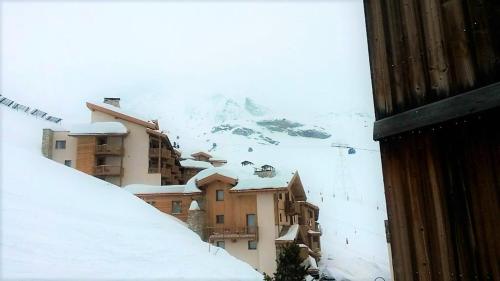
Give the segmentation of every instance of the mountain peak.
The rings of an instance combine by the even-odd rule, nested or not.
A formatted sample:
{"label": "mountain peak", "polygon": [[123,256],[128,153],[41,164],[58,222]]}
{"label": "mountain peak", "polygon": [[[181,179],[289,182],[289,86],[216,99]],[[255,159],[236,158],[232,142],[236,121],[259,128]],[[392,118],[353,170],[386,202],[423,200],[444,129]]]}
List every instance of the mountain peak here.
{"label": "mountain peak", "polygon": [[253,100],[247,97],[245,99],[245,103],[244,105],[247,112],[254,116],[261,116],[265,115],[268,111],[268,109],[255,103]]}

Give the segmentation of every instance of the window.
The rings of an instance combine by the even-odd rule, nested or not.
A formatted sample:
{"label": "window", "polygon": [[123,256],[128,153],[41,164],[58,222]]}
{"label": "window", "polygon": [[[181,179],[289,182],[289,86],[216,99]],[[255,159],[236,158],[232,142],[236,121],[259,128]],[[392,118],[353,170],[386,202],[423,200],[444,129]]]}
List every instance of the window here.
{"label": "window", "polygon": [[257,241],[251,240],[252,241],[248,241],[248,249],[251,250],[256,250],[257,248]]}
{"label": "window", "polygon": [[282,222],[282,215],[280,212],[279,217],[279,222]]}
{"label": "window", "polygon": [[64,140],[56,140],[55,145],[55,149],[65,149],[66,147],[66,141]]}
{"label": "window", "polygon": [[216,223],[219,224],[223,224],[224,222],[224,215],[216,215]]}
{"label": "window", "polygon": [[181,201],[172,201],[172,214],[180,214],[182,211],[181,205]]}
{"label": "window", "polygon": [[224,199],[224,190],[216,190],[216,201],[223,201]]}
{"label": "window", "polygon": [[146,201],[147,203],[153,206],[155,206],[155,203],[157,202],[153,201]]}
{"label": "window", "polygon": [[278,196],[281,201],[282,198],[282,194],[280,192]]}
{"label": "window", "polygon": [[65,160],[64,162],[64,166],[65,165],[69,167],[72,167],[72,161],[70,160]]}
{"label": "window", "polygon": [[221,248],[225,249],[225,242],[223,241],[216,241],[216,246]]}

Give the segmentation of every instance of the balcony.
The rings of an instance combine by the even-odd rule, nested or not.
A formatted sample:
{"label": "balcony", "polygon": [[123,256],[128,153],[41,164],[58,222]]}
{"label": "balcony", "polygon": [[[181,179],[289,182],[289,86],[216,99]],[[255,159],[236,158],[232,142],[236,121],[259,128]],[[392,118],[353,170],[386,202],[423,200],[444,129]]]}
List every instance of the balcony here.
{"label": "balcony", "polygon": [[285,214],[288,215],[293,215],[300,214],[300,212],[301,206],[299,202],[296,202],[286,201],[285,206]]}
{"label": "balcony", "polygon": [[172,169],[168,168],[151,167],[148,169],[148,173],[152,174],[155,173],[161,173],[161,176],[164,177],[170,177],[171,175],[171,170]]}
{"label": "balcony", "polygon": [[96,145],[95,154],[98,155],[123,155],[123,147],[120,145],[116,145],[105,144],[101,145]]}
{"label": "balcony", "polygon": [[149,148],[149,157],[154,157],[156,158],[160,156],[160,152],[162,158],[170,158],[171,156],[171,151],[166,148]]}
{"label": "balcony", "polygon": [[106,165],[95,166],[94,175],[97,176],[121,176],[123,170],[124,169],[120,167],[122,166]]}
{"label": "balcony", "polygon": [[213,241],[219,239],[253,239],[258,240],[258,228],[256,225],[251,227],[207,227],[206,229],[207,235],[205,236],[209,238],[209,241]]}

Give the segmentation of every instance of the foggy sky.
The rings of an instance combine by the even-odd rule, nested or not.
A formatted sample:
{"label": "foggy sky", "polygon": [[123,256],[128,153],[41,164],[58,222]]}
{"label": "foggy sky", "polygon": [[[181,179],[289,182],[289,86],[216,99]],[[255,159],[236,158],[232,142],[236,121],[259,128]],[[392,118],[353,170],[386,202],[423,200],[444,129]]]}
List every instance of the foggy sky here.
{"label": "foggy sky", "polygon": [[168,3],[110,2],[105,3],[59,2],[34,3],[30,2],[3,2],[1,20],[1,94],[27,104],[39,107],[66,119],[88,119],[88,113],[83,104],[85,100],[99,100],[104,96],[120,96],[124,102],[154,96],[165,96],[166,107],[183,102],[202,102],[206,96],[221,94],[238,99],[248,96],[259,102],[292,111],[352,111],[373,112],[369,67],[362,0],[295,2],[208,2]]}

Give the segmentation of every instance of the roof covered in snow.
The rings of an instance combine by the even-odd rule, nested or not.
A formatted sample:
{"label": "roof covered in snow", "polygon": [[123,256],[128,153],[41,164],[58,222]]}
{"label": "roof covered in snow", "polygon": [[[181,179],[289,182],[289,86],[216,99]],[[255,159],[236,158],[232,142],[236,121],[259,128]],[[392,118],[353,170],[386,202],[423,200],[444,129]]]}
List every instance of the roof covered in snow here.
{"label": "roof covered in snow", "polygon": [[292,225],[291,225],[287,232],[283,235],[276,239],[274,240],[279,241],[284,241],[282,242],[289,241],[294,241],[297,236],[299,232],[299,226],[298,224],[294,224]]}
{"label": "roof covered in snow", "polygon": [[140,184],[132,184],[124,187],[125,190],[131,193],[136,194],[148,194],[181,193],[193,193],[202,192],[198,189],[188,188],[184,185],[178,185],[160,186]]}
{"label": "roof covered in snow", "polygon": [[193,168],[204,169],[213,168],[213,166],[211,163],[203,161],[199,161],[191,159],[188,159],[180,161],[180,163],[182,167]]}
{"label": "roof covered in snow", "polygon": [[283,175],[277,176],[270,178],[261,178],[257,176],[246,178],[240,179],[235,187],[230,190],[238,191],[254,189],[278,189],[287,188],[291,179],[292,179],[293,174],[289,175]]}
{"label": "roof covered in snow", "polygon": [[150,121],[152,118],[143,117],[138,115],[134,113],[130,113],[118,107],[109,104],[103,103],[87,102],[87,107],[91,110],[95,110],[126,120],[149,128],[155,130],[159,129],[158,125]]}
{"label": "roof covered in snow", "polygon": [[79,124],[72,126],[69,135],[111,135],[109,134],[118,135],[123,135],[128,133],[127,129],[122,123],[118,122],[93,122],[95,123],[83,124]]}

